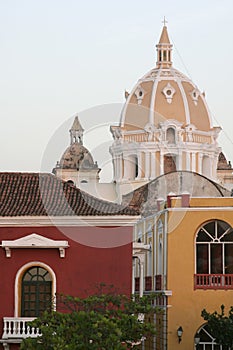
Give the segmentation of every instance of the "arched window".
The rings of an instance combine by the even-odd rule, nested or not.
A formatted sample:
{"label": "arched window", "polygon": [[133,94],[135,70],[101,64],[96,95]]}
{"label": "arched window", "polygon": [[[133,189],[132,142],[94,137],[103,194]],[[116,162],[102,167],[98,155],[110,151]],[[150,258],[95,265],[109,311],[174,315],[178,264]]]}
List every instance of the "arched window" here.
{"label": "arched window", "polygon": [[51,307],[52,297],[52,278],[48,270],[40,266],[32,266],[24,273],[22,277],[21,292],[21,317],[35,317],[40,316],[47,308]]}
{"label": "arched window", "polygon": [[[166,139],[169,145],[170,144],[175,144],[175,132],[174,128],[171,128],[171,127],[167,129],[166,135]],[[169,91],[168,89],[167,93],[168,95],[168,91]]]}
{"label": "arched window", "polygon": [[200,342],[199,343],[196,347],[196,349],[201,350],[228,350],[227,348],[221,345],[217,345],[215,341],[215,338],[213,334],[211,334],[211,332],[207,324],[206,324],[201,327],[201,328],[197,333],[200,338]]}
{"label": "arched window", "polygon": [[233,231],[230,225],[223,221],[217,220],[213,220],[203,225],[199,230],[196,237],[196,276],[195,283],[197,288],[229,288],[233,289]]}

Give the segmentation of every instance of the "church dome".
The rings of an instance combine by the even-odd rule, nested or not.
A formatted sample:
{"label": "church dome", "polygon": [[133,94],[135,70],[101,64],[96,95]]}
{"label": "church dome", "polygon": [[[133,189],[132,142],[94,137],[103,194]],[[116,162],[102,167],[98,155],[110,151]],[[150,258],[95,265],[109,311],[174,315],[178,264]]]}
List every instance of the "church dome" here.
{"label": "church dome", "polygon": [[94,162],[92,157],[90,153],[83,145],[78,142],[75,142],[67,148],[61,158],[60,163],[60,167],[64,169],[91,169],[98,166],[94,163]]}
{"label": "church dome", "polygon": [[159,43],[157,45],[157,65],[141,78],[138,81],[127,98],[121,116],[120,124],[125,130],[146,129],[148,125],[152,125],[158,128],[160,123],[166,120],[175,120],[180,123],[182,128],[192,125],[195,129],[206,132],[212,129],[211,119],[204,95],[190,79],[172,66],[172,46],[170,42],[166,26],[164,26],[162,32]]}
{"label": "church dome", "polygon": [[127,184],[138,186],[161,175],[174,171],[193,171],[216,181],[218,156],[221,150],[218,145],[217,140],[221,128],[212,126],[211,116],[205,100],[205,96],[189,78],[172,66],[172,45],[169,39],[166,25],[164,24],[157,48],[157,61],[155,66],[138,81],[130,93],[125,93],[126,101],[121,113],[119,126],[110,126],[114,141],[110,149],[113,158],[114,174],[114,180],[128,191]]}

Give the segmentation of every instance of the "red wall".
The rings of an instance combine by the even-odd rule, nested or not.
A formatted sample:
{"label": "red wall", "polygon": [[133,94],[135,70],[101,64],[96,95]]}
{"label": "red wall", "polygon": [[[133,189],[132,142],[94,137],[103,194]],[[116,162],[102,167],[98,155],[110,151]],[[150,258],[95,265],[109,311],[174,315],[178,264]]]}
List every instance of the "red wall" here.
{"label": "red wall", "polygon": [[33,261],[38,261],[47,264],[53,270],[56,275],[57,283],[57,293],[61,293],[69,295],[82,296],[97,292],[96,286],[102,282],[108,285],[113,285],[118,292],[129,295],[131,291],[132,255],[132,227],[125,227],[68,227],[64,228],[50,227],[14,227],[0,228],[0,240],[14,240],[30,234],[35,233],[54,240],[67,240],[70,247],[65,250],[65,258],[60,258],[59,249],[12,249],[10,258],[6,258],[5,249],[0,249],[1,282],[0,291],[0,321],[2,321],[2,317],[14,317],[14,290],[15,278],[18,270],[24,265]]}

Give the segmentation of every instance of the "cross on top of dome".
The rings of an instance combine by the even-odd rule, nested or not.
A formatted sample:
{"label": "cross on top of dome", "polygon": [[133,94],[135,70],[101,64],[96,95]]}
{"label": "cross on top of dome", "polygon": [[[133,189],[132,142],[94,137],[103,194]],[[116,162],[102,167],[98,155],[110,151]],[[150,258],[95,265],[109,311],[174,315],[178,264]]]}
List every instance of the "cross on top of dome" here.
{"label": "cross on top of dome", "polygon": [[162,22],[165,27],[167,25],[165,24],[169,22],[167,21],[165,15],[164,18]]}

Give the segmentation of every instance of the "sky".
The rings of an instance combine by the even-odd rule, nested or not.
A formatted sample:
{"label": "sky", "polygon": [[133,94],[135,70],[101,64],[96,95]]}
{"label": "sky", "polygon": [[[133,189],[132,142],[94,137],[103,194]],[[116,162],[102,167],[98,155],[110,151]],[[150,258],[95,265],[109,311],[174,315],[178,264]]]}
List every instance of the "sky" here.
{"label": "sky", "polygon": [[105,163],[111,164],[110,155],[100,159],[103,153],[108,154],[108,149],[111,144],[110,125],[119,121],[121,108],[124,101],[124,90],[130,91],[139,78],[155,66],[156,58],[155,46],[161,34],[163,17],[166,16],[169,35],[173,46],[173,66],[191,78],[201,91],[205,91],[206,99],[212,115],[214,125],[221,126],[223,130],[219,139],[219,143],[228,159],[233,161],[233,0],[198,0],[194,1],[120,0],[116,1],[104,0],[0,0],[0,150],[0,171],[45,171],[50,172],[69,143],[69,131],[74,115],[78,114],[85,130],[84,143],[94,155],[101,168]]}

